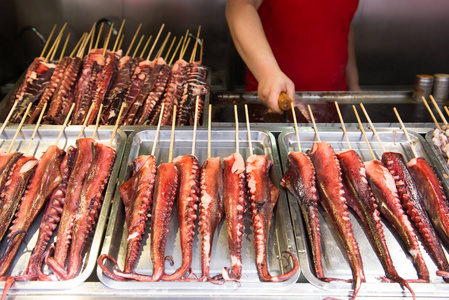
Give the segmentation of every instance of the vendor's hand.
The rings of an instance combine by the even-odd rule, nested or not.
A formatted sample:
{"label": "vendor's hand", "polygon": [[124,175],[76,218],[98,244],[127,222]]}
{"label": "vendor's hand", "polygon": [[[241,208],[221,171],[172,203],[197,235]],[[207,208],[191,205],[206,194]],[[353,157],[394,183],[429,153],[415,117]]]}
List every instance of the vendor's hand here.
{"label": "vendor's hand", "polygon": [[283,72],[279,70],[278,72],[271,73],[267,76],[265,76],[259,80],[258,85],[258,96],[261,102],[265,104],[271,110],[276,113],[283,113],[279,107],[278,100],[281,92],[285,92],[289,96],[292,101],[294,101],[295,91],[295,85]]}

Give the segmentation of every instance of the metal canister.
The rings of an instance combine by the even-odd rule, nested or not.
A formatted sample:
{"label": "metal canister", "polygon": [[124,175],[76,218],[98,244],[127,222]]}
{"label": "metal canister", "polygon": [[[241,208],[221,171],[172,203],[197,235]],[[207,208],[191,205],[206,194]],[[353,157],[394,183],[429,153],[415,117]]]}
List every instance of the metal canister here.
{"label": "metal canister", "polygon": [[448,100],[449,92],[449,74],[434,74],[434,79],[433,96],[437,102],[438,101],[443,102]]}
{"label": "metal canister", "polygon": [[413,95],[413,99],[417,101],[421,101],[422,97],[427,97],[431,94],[434,81],[434,77],[431,75],[418,74],[415,79]]}

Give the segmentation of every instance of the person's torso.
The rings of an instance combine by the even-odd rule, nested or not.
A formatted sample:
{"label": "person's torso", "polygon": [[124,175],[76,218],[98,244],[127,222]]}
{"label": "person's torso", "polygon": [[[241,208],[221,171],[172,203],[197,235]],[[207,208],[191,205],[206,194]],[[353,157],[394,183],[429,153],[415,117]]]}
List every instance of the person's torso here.
{"label": "person's torso", "polygon": [[[269,43],[281,70],[294,82],[296,91],[327,91],[346,90],[346,65],[348,57],[348,37],[350,25],[358,5],[358,0],[264,0],[258,11]],[[251,73],[247,79],[247,89],[257,90],[257,83]]]}

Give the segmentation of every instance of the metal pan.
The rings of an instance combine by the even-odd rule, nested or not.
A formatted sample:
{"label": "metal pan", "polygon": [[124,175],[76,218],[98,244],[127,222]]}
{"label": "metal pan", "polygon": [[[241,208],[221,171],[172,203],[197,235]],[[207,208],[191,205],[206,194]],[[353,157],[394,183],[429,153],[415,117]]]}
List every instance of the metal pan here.
{"label": "metal pan", "polygon": [[[112,196],[115,188],[116,177],[117,178],[126,140],[126,136],[123,131],[118,130],[114,138],[112,147],[116,149],[117,154],[114,166],[110,178],[109,183],[106,189],[103,202],[96,224],[95,230],[90,236],[85,247],[84,254],[83,265],[79,274],[75,278],[66,281],[46,282],[41,281],[17,282],[13,285],[12,289],[29,290],[57,290],[74,288],[87,280],[94,269],[96,261],[104,233]],[[25,243],[21,246],[11,267],[8,273],[13,276],[21,274],[26,268],[30,254],[36,242],[39,226],[43,212],[41,212],[33,223],[25,238]],[[49,126],[43,125],[39,129],[31,145],[28,155],[33,155],[37,158],[40,158],[43,152],[50,146],[54,144],[62,126]],[[21,131],[11,150],[25,152],[32,134],[34,126],[25,126]],[[81,126],[71,126],[66,129],[57,146],[66,149],[70,145],[75,145]],[[108,145],[113,131],[113,127],[100,127],[96,136],[95,140]],[[12,127],[5,130],[1,137],[0,147],[4,149],[8,149],[17,127],[13,125]],[[84,131],[86,137],[91,137],[93,133],[92,125]],[[3,253],[6,245],[6,240],[5,238],[0,247],[0,253]],[[4,282],[0,282],[0,288],[4,288]],[[54,243],[54,236],[49,242]]]}
{"label": "metal pan", "polygon": [[[411,295],[408,291],[403,291],[399,284],[382,282],[379,277],[385,275],[384,271],[359,221],[354,214],[350,213],[351,221],[356,239],[358,243],[363,261],[366,280],[359,293],[360,296],[389,295],[396,296]],[[319,205],[320,225],[322,244],[324,273],[325,277],[351,279],[352,275],[350,267],[345,254],[344,249],[330,220],[323,209]],[[316,286],[330,291],[345,290],[350,294],[352,289],[352,284],[336,281],[328,283],[318,279],[315,274],[309,240],[307,236],[296,233],[303,232],[303,221],[297,200],[290,194],[288,196],[298,250],[305,246],[305,250],[301,257],[301,267],[304,277],[311,283]],[[387,220],[381,219],[388,247],[399,275],[406,279],[414,279],[419,278],[404,245]],[[436,267],[422,246],[421,250],[430,272],[430,283],[418,284],[410,284],[417,296],[442,295],[449,291],[449,285],[445,284],[441,278],[436,276]],[[413,156],[410,146],[403,132],[390,129],[378,129],[379,136],[386,151],[394,151],[403,153],[408,162]],[[282,132],[278,137],[281,159],[285,171],[287,167],[287,154],[291,151],[298,151],[296,135],[293,129],[289,129]],[[336,152],[348,149],[347,143],[342,131],[336,128],[318,128],[321,140],[330,143]],[[372,160],[364,138],[359,130],[353,129],[347,131],[351,146],[361,157],[364,162]],[[312,147],[313,143],[318,141],[312,128],[300,128],[299,135],[302,151],[306,151]],[[431,155],[426,142],[420,135],[409,131],[413,144],[418,154],[430,161]],[[383,152],[380,145],[372,132],[367,132],[367,136],[377,159],[380,159]]]}
{"label": "metal pan", "polygon": [[[232,293],[236,290],[241,291],[284,288],[295,283],[299,276],[299,272],[288,281],[276,283],[268,283],[260,282],[256,269],[252,230],[249,211],[244,214],[244,233],[242,250],[243,272],[240,283],[228,282],[222,285],[217,285],[207,282],[157,282],[115,281],[107,277],[102,272],[97,266],[97,275],[101,282],[107,286],[116,289],[157,289],[160,294],[175,294],[183,290],[190,290],[195,289],[195,293],[205,295],[218,290],[222,293]],[[285,193],[282,193],[275,209],[270,234],[268,250],[269,270],[273,275],[285,272],[284,268],[285,260],[280,258],[282,250],[296,251]],[[126,248],[126,229],[124,208],[117,188],[105,239],[101,253],[106,253],[117,259],[119,266],[123,267]],[[126,181],[129,177],[131,167],[128,165],[139,155],[150,155],[155,135],[155,130],[143,130],[134,132],[128,138],[125,154],[121,169],[119,183]],[[253,149],[255,154],[267,154],[274,164],[271,173],[272,181],[278,186],[281,172],[278,154],[274,137],[266,131],[262,130],[251,131]],[[211,276],[221,274],[222,268],[230,266],[226,227],[223,219],[214,237],[210,272]],[[231,128],[227,129],[218,128],[211,131],[211,156],[223,158],[235,152],[235,129]],[[181,255],[176,208],[176,204],[171,216],[165,254],[173,257],[174,265],[165,264],[167,275],[172,273],[181,265]],[[141,253],[135,267],[135,272],[143,274],[151,274],[152,270],[148,220],[147,229],[143,237]],[[181,128],[175,132],[174,150],[173,157],[181,155],[191,154],[193,134],[191,129]],[[163,129],[160,134],[160,138],[155,155],[158,163],[167,162],[170,142],[170,129]],[[207,129],[201,128],[197,130],[196,155],[202,164],[207,158]],[[193,253],[192,270],[197,276],[201,276],[201,245],[197,227],[193,246]],[[245,160],[249,155],[246,131],[240,131],[239,136],[240,143],[239,150]]]}

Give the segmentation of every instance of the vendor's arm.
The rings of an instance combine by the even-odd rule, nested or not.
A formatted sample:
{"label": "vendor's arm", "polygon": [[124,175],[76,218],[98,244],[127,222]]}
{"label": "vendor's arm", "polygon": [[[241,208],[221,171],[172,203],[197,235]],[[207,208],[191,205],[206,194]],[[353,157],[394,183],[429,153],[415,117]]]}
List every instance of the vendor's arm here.
{"label": "vendor's arm", "polygon": [[261,4],[263,0],[228,0],[226,8],[226,17],[235,46],[240,55],[248,67],[255,77],[259,84],[258,91],[259,98],[263,102],[272,110],[279,113],[281,112],[278,106],[278,99],[281,92],[286,92],[291,99],[294,99],[295,85],[280,69],[273,54],[265,35],[263,29],[257,10]]}
{"label": "vendor's arm", "polygon": [[354,32],[352,26],[350,29],[348,40],[348,60],[346,68],[346,73],[347,89],[350,91],[360,91],[358,70],[357,68],[355,52],[354,39]]}

